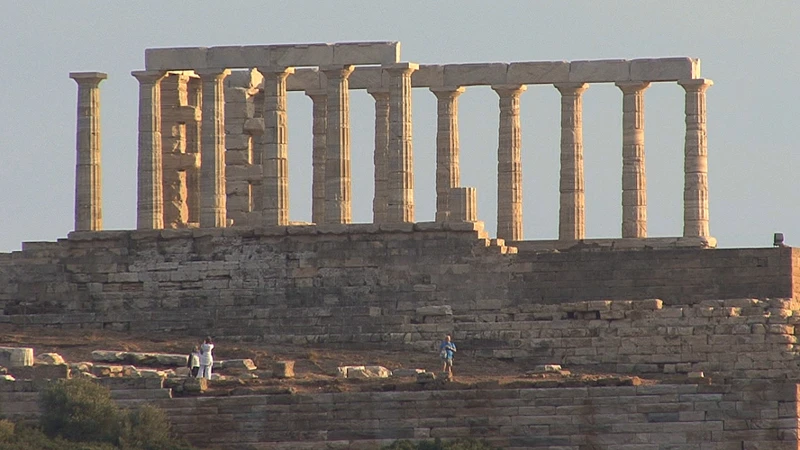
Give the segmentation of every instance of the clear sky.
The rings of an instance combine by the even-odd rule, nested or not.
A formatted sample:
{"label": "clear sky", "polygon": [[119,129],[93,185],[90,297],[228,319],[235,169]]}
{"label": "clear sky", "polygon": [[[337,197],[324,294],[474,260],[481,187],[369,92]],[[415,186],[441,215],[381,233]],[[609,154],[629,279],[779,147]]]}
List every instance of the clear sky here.
{"label": "clear sky", "polygon": [[[617,1],[377,1],[148,1],[136,2],[0,0],[0,226],[0,251],[18,250],[22,241],[50,241],[64,237],[73,228],[76,85],[68,76],[69,71],[103,71],[110,77],[101,84],[103,200],[105,230],[135,228],[138,83],[129,72],[144,69],[144,48],[157,47],[385,40],[402,41],[402,60],[420,63],[561,60],[689,56],[702,59],[702,74],[716,83],[708,91],[708,128],[711,232],[721,247],[770,246],[773,232],[785,232],[789,244],[800,243],[800,190],[793,185],[800,160],[796,139],[800,119],[800,2],[792,0],[770,2],[659,0]],[[612,85],[597,84],[584,93],[584,131],[587,237],[620,237],[621,216],[621,92]],[[650,86],[645,96],[649,236],[678,236],[682,234],[683,90],[673,82]],[[525,239],[552,239],[557,237],[559,125],[559,93],[550,86],[531,86],[521,97]],[[461,185],[478,187],[479,217],[494,234],[496,211],[497,95],[487,87],[469,88],[460,98]],[[311,102],[298,92],[289,96],[290,220],[310,220]],[[417,222],[434,220],[435,97],[427,90],[415,90],[413,112]],[[373,124],[373,102],[366,92],[351,93],[354,222],[371,221]]]}

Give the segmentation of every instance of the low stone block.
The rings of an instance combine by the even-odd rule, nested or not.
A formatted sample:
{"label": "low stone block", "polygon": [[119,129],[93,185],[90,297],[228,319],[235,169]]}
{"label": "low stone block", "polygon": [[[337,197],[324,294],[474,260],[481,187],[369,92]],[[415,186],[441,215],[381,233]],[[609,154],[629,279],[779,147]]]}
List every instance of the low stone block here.
{"label": "low stone block", "polygon": [[409,369],[402,368],[398,369],[391,370],[391,376],[397,378],[416,378],[419,374],[427,372],[423,369]]}
{"label": "low stone block", "polygon": [[24,366],[13,368],[11,369],[11,373],[16,379],[33,380],[64,379],[69,378],[69,366],[65,364],[60,364],[56,365],[44,365]]}
{"label": "low stone block", "polygon": [[283,361],[276,361],[272,364],[272,368],[273,376],[277,378],[295,378],[294,365],[295,361],[291,360],[285,360]]}
{"label": "low stone block", "polygon": [[421,307],[416,309],[416,315],[421,316],[452,316],[453,314],[452,307],[449,305],[443,305],[439,306],[427,306]]}
{"label": "low stone block", "polygon": [[34,354],[32,348],[16,347],[0,347],[0,366],[11,368],[13,367],[32,366],[34,363]]}
{"label": "low stone block", "polygon": [[388,64],[400,62],[400,42],[385,41],[387,42],[363,42],[341,43],[333,44],[333,58],[331,64],[350,64],[354,65],[367,64]]}
{"label": "low stone block", "polygon": [[103,377],[122,376],[123,372],[123,365],[113,365],[95,364],[92,368],[92,374],[99,377]]}
{"label": "low stone block", "polygon": [[232,360],[225,360],[221,361],[220,368],[224,370],[241,371],[253,371],[257,369],[256,365],[255,365],[251,359],[234,359]]}
{"label": "low stone block", "polygon": [[65,364],[65,361],[63,357],[57,353],[45,353],[38,355],[35,359],[35,364],[40,365]]}

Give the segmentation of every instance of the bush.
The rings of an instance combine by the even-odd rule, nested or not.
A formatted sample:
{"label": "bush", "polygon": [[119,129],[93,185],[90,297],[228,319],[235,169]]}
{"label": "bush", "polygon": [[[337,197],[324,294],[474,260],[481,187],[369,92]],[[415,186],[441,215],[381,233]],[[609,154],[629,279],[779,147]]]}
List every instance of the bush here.
{"label": "bush", "polygon": [[[42,392],[40,400],[43,412],[40,421],[44,434],[37,430],[31,430],[25,438],[29,446],[20,446],[19,449],[64,450],[101,450],[121,448],[127,450],[183,450],[191,447],[171,437],[169,421],[163,411],[151,405],[145,405],[136,410],[124,411],[112,400],[108,389],[84,377],[55,382]],[[0,439],[6,434],[0,424]],[[36,431],[42,436],[35,436]]]}
{"label": "bush", "polygon": [[44,432],[51,437],[59,436],[72,441],[97,442],[105,442],[117,444],[120,436],[122,415],[118,406],[111,399],[109,390],[84,377],[55,382],[42,392],[40,401],[43,413],[40,420]]}
{"label": "bush", "polygon": [[467,438],[461,438],[450,441],[442,441],[438,438],[433,441],[421,441],[414,443],[407,440],[403,440],[397,441],[388,446],[383,447],[383,450],[496,450],[496,448],[483,441]]}

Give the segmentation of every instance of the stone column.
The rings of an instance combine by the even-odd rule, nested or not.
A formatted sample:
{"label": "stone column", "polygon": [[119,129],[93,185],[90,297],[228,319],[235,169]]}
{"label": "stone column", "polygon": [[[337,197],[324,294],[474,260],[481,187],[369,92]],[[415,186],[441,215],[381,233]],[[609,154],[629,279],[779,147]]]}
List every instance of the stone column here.
{"label": "stone column", "polygon": [[706,100],[706,89],[714,84],[710,79],[691,79],[677,82],[685,89],[685,123],[684,172],[685,176],[684,193],[684,237],[710,237],[709,226],[707,162]]}
{"label": "stone column", "polygon": [[564,83],[554,85],[561,92],[561,152],[560,185],[559,240],[579,240],[585,238],[585,209],[583,159],[582,119],[582,94],[589,86],[584,83]]}
{"label": "stone column", "polygon": [[[188,103],[198,111],[198,117],[194,120],[187,123],[186,148],[187,153],[193,154],[197,157],[198,161],[201,154],[202,120],[202,83],[200,79],[196,77],[192,77],[188,82]],[[188,169],[186,174],[187,194],[188,222],[195,226],[199,226],[200,216],[200,168],[198,164],[198,168]]]}
{"label": "stone column", "polygon": [[354,67],[350,65],[319,67],[326,77],[327,103],[327,118],[325,184],[325,210],[324,217],[325,223],[336,224],[346,224],[352,222],[351,154],[350,145],[349,100],[349,83],[348,78]]}
{"label": "stone column", "polygon": [[225,172],[225,138],[224,93],[223,80],[231,72],[226,69],[204,69],[195,71],[201,80],[203,93],[202,106],[201,163],[200,186],[201,190],[200,209],[200,228],[227,227]]}
{"label": "stone column", "polygon": [[388,159],[389,137],[389,88],[375,88],[373,89],[368,89],[368,93],[373,96],[375,103],[375,123],[374,178],[373,217],[373,223],[385,223],[386,219],[388,198]]}
{"label": "stone column", "polygon": [[389,107],[389,136],[387,185],[388,189],[386,221],[390,223],[411,223],[415,222],[412,128],[411,74],[419,68],[418,64],[408,63],[397,63],[382,66],[389,75],[389,88],[390,92]]}
{"label": "stone column", "polygon": [[491,87],[499,95],[499,134],[497,175],[498,179],[497,202],[497,237],[510,241],[518,241],[523,239],[522,207],[521,137],[521,129],[519,113],[520,105],[520,94],[528,88],[524,85],[500,85]]}
{"label": "stone column", "polygon": [[162,153],[160,87],[160,83],[166,73],[162,71],[135,71],[131,73],[139,82],[138,158],[137,187],[137,229],[163,229]]}
{"label": "stone column", "polygon": [[436,211],[435,222],[441,222],[449,220],[451,215],[450,198],[451,189],[458,187],[460,182],[459,156],[460,152],[458,122],[458,98],[466,89],[462,87],[433,87],[429,88],[437,98],[437,125],[436,148]]}
{"label": "stone column", "polygon": [[100,107],[99,84],[107,78],[107,74],[98,72],[81,72],[68,74],[78,85],[77,125],[76,138],[76,169],[74,226],[76,231],[94,231],[102,229],[102,205],[101,160]]}
{"label": "stone column", "polygon": [[289,75],[294,73],[294,68],[276,67],[258,67],[259,72],[263,75],[264,97],[264,134],[262,151],[263,189],[264,194],[262,216],[264,226],[286,226],[289,222],[288,161],[288,137],[286,91],[286,80]]}
{"label": "stone column", "polygon": [[651,84],[647,82],[620,82],[615,84],[623,93],[623,130],[622,153],[623,166],[622,171],[622,238],[647,238],[647,208],[644,136],[644,91]]}
{"label": "stone column", "polygon": [[326,143],[327,137],[327,91],[324,89],[315,89],[313,90],[306,90],[305,94],[312,100],[312,112],[313,116],[312,129],[313,136],[312,147],[312,223],[319,224],[325,223],[325,171],[327,147]]}

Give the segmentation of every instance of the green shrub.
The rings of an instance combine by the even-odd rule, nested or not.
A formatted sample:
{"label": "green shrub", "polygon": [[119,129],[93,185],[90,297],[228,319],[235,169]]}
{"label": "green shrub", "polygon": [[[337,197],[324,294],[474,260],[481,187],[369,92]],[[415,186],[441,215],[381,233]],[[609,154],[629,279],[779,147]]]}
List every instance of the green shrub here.
{"label": "green shrub", "polygon": [[443,441],[438,438],[432,441],[421,441],[414,443],[407,440],[400,440],[395,442],[388,446],[383,447],[383,450],[499,450],[483,441],[467,438],[461,438],[450,441]]}
{"label": "green shrub", "polygon": [[120,438],[121,448],[125,449],[148,450],[177,450],[190,448],[172,436],[170,424],[165,413],[160,409],[151,405],[144,405],[137,409],[129,411],[125,421],[122,434]]}
{"label": "green shrub", "polygon": [[122,416],[119,408],[110,397],[110,391],[87,378],[75,378],[57,382],[52,384],[42,392],[40,400],[43,413],[40,420],[44,433],[52,437],[59,436],[72,441],[118,443],[121,430]]}

